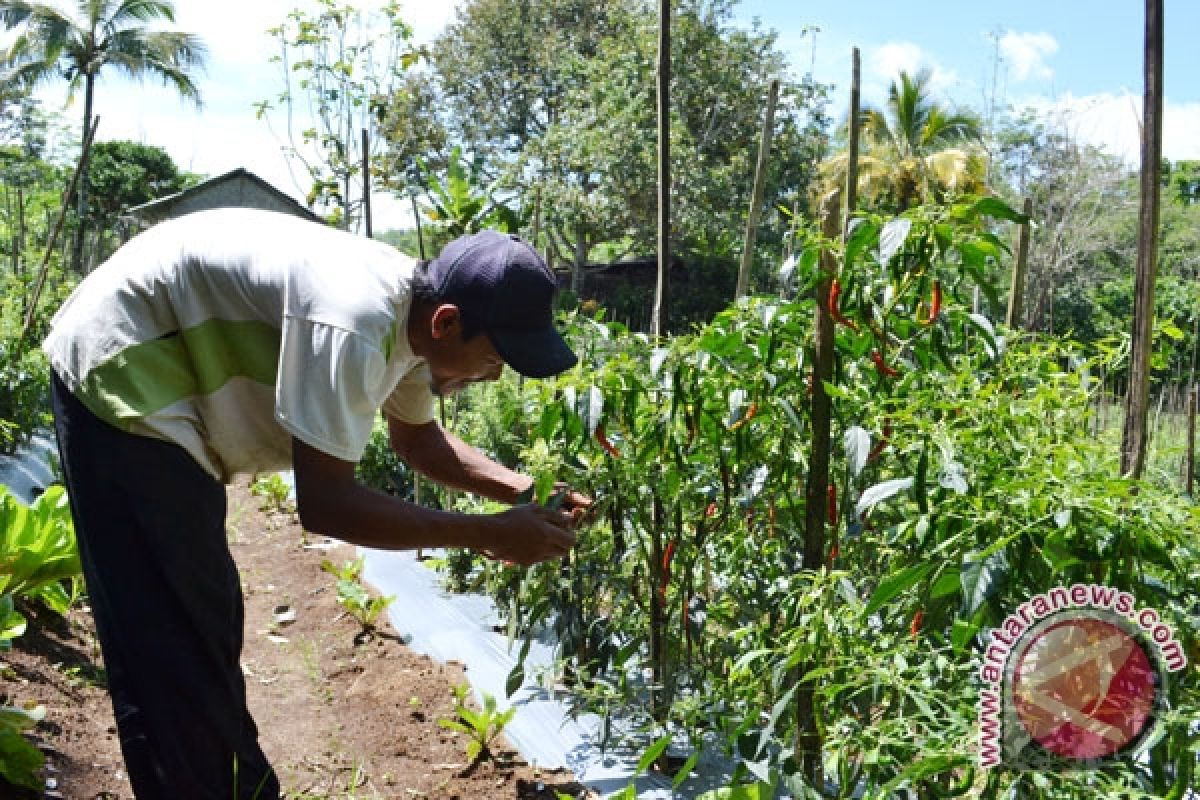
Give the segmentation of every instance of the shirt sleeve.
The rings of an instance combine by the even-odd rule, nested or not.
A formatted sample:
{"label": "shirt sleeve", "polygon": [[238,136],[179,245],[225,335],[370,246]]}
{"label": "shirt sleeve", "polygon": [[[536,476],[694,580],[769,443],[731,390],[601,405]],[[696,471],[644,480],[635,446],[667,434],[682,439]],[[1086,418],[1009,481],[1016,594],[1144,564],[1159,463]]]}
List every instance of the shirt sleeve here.
{"label": "shirt sleeve", "polygon": [[434,420],[434,398],[430,386],[428,368],[422,364],[409,371],[399,382],[383,404],[382,409],[385,415],[413,425],[422,425]]}
{"label": "shirt sleeve", "polygon": [[370,436],[375,416],[387,389],[385,385],[386,359],[379,349],[355,333],[329,325],[287,316],[283,325],[276,395],[276,417],[283,428],[303,442],[336,458],[353,462],[360,461]]}

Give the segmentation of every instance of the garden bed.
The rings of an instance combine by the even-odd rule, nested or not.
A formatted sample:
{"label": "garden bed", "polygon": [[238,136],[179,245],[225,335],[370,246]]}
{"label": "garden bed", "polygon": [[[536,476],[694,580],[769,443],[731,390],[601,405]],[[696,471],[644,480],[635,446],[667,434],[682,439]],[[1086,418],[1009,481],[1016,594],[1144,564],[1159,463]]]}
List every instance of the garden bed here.
{"label": "garden bed", "polygon": [[[410,651],[384,620],[378,633],[363,640],[358,623],[343,613],[337,602],[333,577],[320,569],[323,558],[339,564],[355,558],[352,547],[306,536],[292,514],[260,509],[260,500],[240,484],[230,488],[228,521],[231,549],[243,576],[247,622],[243,662],[251,710],[259,726],[262,746],[277,769],[288,798],[556,798],[558,791],[574,798],[588,795],[567,771],[532,768],[502,741],[493,760],[469,768],[463,736],[443,729],[438,720],[454,717],[453,687],[465,681],[461,664],[441,664]],[[74,609],[67,621],[32,612],[29,632],[17,640],[15,649],[1,656],[0,692],[14,702],[44,704],[47,716],[31,736],[46,755],[47,796],[85,800],[133,797],[124,771],[89,612],[85,607]],[[278,624],[274,616],[282,605],[295,612],[295,622]],[[14,797],[13,790],[0,788],[0,795]]]}

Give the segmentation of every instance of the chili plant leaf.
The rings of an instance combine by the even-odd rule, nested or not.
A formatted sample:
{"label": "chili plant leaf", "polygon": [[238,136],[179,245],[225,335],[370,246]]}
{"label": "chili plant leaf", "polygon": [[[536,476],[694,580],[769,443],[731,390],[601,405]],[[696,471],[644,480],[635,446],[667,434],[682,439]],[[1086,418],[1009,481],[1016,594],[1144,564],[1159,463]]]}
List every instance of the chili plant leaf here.
{"label": "chili plant leaf", "polygon": [[668,733],[663,736],[656,741],[644,752],[639,761],[634,774],[637,775],[648,770],[653,763],[664,753],[671,742],[672,736]]}
{"label": "chili plant leaf", "polygon": [[688,777],[698,762],[700,754],[700,750],[695,750],[686,761],[679,769],[672,780],[672,789],[677,789]]}
{"label": "chili plant leaf", "polygon": [[856,505],[856,513],[860,516],[879,503],[911,488],[914,483],[914,477],[888,480],[872,486],[865,490],[860,497]]}
{"label": "chili plant leaf", "polygon": [[931,563],[922,563],[913,565],[886,577],[882,580],[864,609],[863,616],[869,616],[903,592],[923,580],[933,569],[935,565]]}
{"label": "chili plant leaf", "polygon": [[989,216],[996,219],[1008,220],[1019,224],[1029,222],[1029,217],[1012,208],[1002,201],[994,197],[984,197],[973,204],[972,211],[976,214]]}
{"label": "chili plant leaf", "polygon": [[708,791],[698,796],[696,800],[768,800],[775,796],[775,788],[773,784],[762,781],[753,784],[721,788]]}
{"label": "chili plant leaf", "polygon": [[510,697],[520,689],[524,682],[525,674],[523,664],[517,663],[509,673],[506,680],[506,696]]}
{"label": "chili plant leaf", "polygon": [[996,594],[1008,578],[1009,566],[1003,551],[997,551],[983,560],[973,560],[969,554],[961,567],[961,580],[964,604],[963,611],[964,616],[973,617],[983,604]]}
{"label": "chili plant leaf", "polygon": [[871,434],[859,425],[848,427],[844,435],[844,444],[848,463],[853,476],[857,477],[865,466],[871,447]]}
{"label": "chili plant leaf", "polygon": [[879,237],[879,260],[882,265],[887,265],[891,260],[901,249],[911,229],[912,221],[901,216],[888,221],[884,226]]}

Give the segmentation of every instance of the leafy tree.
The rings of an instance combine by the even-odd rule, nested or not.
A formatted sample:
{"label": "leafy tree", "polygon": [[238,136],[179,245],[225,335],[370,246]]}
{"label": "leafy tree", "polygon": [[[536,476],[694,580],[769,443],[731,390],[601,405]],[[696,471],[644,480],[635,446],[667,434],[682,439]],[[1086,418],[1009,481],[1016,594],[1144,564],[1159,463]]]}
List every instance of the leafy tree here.
{"label": "leafy tree", "polygon": [[[119,215],[127,209],[180,191],[195,182],[194,176],[181,173],[168,153],[160,147],[129,141],[116,140],[96,143],[89,161],[89,183],[92,188],[93,201],[88,215],[97,237],[102,239],[119,225]],[[100,257],[108,256],[105,248],[101,248]]]}
{"label": "leafy tree", "polygon": [[[82,86],[84,91],[83,130],[86,134],[92,124],[96,78],[107,67],[135,78],[156,77],[177,90],[181,96],[199,103],[199,92],[193,80],[194,71],[203,65],[206,49],[195,35],[179,31],[149,30],[148,25],[159,20],[174,22],[174,5],[168,0],[78,0],[73,14],[52,4],[22,0],[0,0],[0,22],[8,29],[17,29],[17,36],[1,60],[9,73],[5,79],[30,88],[52,78],[66,79],[70,97]],[[88,151],[85,147],[80,157],[80,170],[85,178],[80,181],[77,202],[79,220],[73,250],[73,264],[81,271],[84,224],[87,213],[87,170]]]}
{"label": "leafy tree", "polygon": [[[597,251],[606,259],[655,251],[656,166],[654,69],[657,21],[655,6],[643,0],[555,0],[538,4],[519,0],[475,0],[460,7],[458,19],[431,48],[430,83],[437,86],[423,112],[412,112],[415,94],[398,98],[404,114],[390,114],[406,147],[422,140],[405,121],[437,118],[448,139],[485,158],[482,180],[498,179],[556,262],[573,264],[577,288],[583,267]],[[673,29],[673,161],[676,175],[673,236],[688,264],[689,281],[677,300],[712,290],[713,297],[696,305],[708,309],[730,297],[741,229],[753,178],[753,162],[767,87],[773,77],[786,77],[786,57],[776,49],[774,33],[733,27],[731,0],[685,0],[677,5]],[[824,87],[785,79],[765,206],[773,211],[763,223],[772,232],[760,236],[764,251],[777,244],[788,226],[773,210],[780,204],[791,208],[803,197],[824,143]],[[697,262],[712,266],[702,276],[692,271]]]}
{"label": "leafy tree", "polygon": [[[914,76],[902,71],[889,87],[885,110],[867,106],[861,112],[863,146],[858,165],[859,196],[869,204],[904,210],[917,202],[941,200],[947,193],[973,193],[985,188],[986,160],[981,144],[981,122],[974,114],[949,110],[933,100],[930,84],[931,74],[926,68]],[[836,186],[844,183],[848,156],[843,152],[825,164],[826,178]]]}
{"label": "leafy tree", "polygon": [[1200,202],[1200,161],[1190,160],[1182,160],[1172,164],[1168,162],[1164,164],[1163,174],[1164,185],[1169,188],[1168,199],[1186,205],[1192,205]]}
{"label": "leafy tree", "polygon": [[1056,319],[1060,305],[1079,309],[1077,299],[1090,288],[1110,278],[1116,270],[1130,266],[1137,241],[1134,233],[1137,186],[1129,181],[1129,171],[1117,158],[1074,140],[1063,123],[1027,112],[1001,126],[995,143],[994,180],[997,190],[1014,198],[1015,206],[1023,196],[1032,198],[1034,223],[1031,232],[1026,289],[1027,329],[1059,332],[1070,328],[1069,318]]}
{"label": "leafy tree", "polygon": [[[332,0],[319,0],[319,8],[314,14],[300,9],[292,11],[284,22],[269,31],[277,41],[281,53],[271,59],[280,66],[285,88],[273,99],[256,104],[260,120],[272,109],[283,108],[287,116],[285,154],[300,165],[310,182],[307,197],[308,206],[325,208],[332,223],[349,229],[358,222],[362,207],[362,130],[372,131],[383,120],[387,102],[400,84],[404,73],[420,56],[410,45],[411,29],[401,18],[399,2],[389,2],[375,15]],[[369,156],[375,176],[390,176],[391,165],[379,163],[387,144],[378,136],[368,140]],[[294,121],[298,110],[305,114],[298,123]]]}
{"label": "leafy tree", "polygon": [[428,193],[428,201],[422,211],[433,225],[433,241],[426,243],[427,252],[434,253],[450,241],[465,234],[474,233],[486,228],[492,228],[514,233],[519,226],[518,217],[510,208],[494,198],[495,186],[481,187],[482,159],[477,157],[466,165],[460,147],[454,147],[448,163],[444,181],[435,174],[427,174],[425,187]]}

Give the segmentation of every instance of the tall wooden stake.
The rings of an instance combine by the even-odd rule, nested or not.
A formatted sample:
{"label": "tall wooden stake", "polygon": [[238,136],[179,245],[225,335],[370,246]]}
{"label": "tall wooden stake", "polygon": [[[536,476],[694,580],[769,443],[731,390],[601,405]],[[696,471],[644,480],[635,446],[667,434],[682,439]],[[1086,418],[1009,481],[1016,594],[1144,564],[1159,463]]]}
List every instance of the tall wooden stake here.
{"label": "tall wooden stake", "polygon": [[410,197],[416,230],[418,243],[418,256],[420,260],[427,260],[426,251],[424,242],[419,210],[416,199],[416,195],[412,194]]}
{"label": "tall wooden stake", "polygon": [[[1011,329],[1017,329],[1021,324],[1023,313],[1023,303],[1029,246],[1030,232],[1030,221],[1019,224],[1017,258],[1013,268],[1010,293],[1006,316],[1006,326]],[[1029,219],[1032,215],[1032,198],[1026,197],[1023,202],[1023,214]]]}
{"label": "tall wooden stake", "polygon": [[1189,393],[1187,419],[1187,445],[1185,463],[1185,481],[1186,491],[1189,497],[1193,497],[1195,469],[1195,449],[1197,406],[1200,401],[1200,387],[1194,385]]}
{"label": "tall wooden stake", "polygon": [[[57,239],[61,232],[70,200],[75,193],[85,165],[85,159],[81,158],[74,171],[68,188],[63,198],[59,214],[46,245],[45,252],[31,294],[21,332],[17,340],[13,353],[14,362],[21,357],[25,341],[33,326],[38,303],[47,275],[51,256],[54,251]],[[84,154],[89,153],[100,118],[96,115],[92,117],[91,127],[85,132],[82,146]]]}
{"label": "tall wooden stake", "polygon": [[844,190],[844,215],[842,229],[843,238],[847,235],[849,222],[857,204],[858,163],[861,125],[860,102],[861,93],[860,88],[860,50],[855,46],[852,50],[852,69],[851,102],[849,121],[849,135],[846,182]]}
{"label": "tall wooden stake", "polygon": [[[815,339],[811,407],[812,435],[806,490],[805,531],[803,566],[805,570],[819,570],[826,562],[826,532],[831,452],[831,402],[824,385],[832,380],[834,356],[834,322],[829,311],[829,300],[832,282],[838,272],[837,257],[827,248],[821,252],[820,273],[816,289]],[[823,198],[820,210],[823,235],[830,240],[841,237],[844,241],[856,203],[858,145],[860,122],[860,54],[858,48],[853,48],[849,144],[846,183],[841,189],[833,189]],[[810,661],[797,666],[795,679],[802,681],[796,691],[797,736],[794,755],[805,780],[820,793],[823,789],[822,740],[817,722],[815,684],[803,678],[817,666]]]}
{"label": "tall wooden stake", "polygon": [[361,167],[362,171],[364,222],[365,237],[373,239],[371,204],[371,181],[369,167],[369,132],[364,127],[361,131],[362,151],[362,162]]}
{"label": "tall wooden stake", "polygon": [[1132,350],[1121,451],[1121,474],[1132,479],[1139,479],[1143,472],[1148,441],[1147,414],[1149,395],[1159,219],[1161,154],[1162,148],[1163,0],[1145,0],[1145,37],[1143,122],[1142,131],[1138,251],[1136,267]]}
{"label": "tall wooden stake", "polygon": [[745,241],[735,288],[735,299],[746,295],[753,258],[753,253],[760,216],[773,130],[773,120],[779,92],[779,82],[776,78],[770,84],[753,185],[750,207],[746,223]]}
{"label": "tall wooden stake", "polygon": [[671,37],[672,5],[671,0],[659,0],[659,27],[657,77],[658,153],[658,272],[651,318],[651,335],[657,338],[663,335],[667,310],[671,256],[670,250],[671,196],[670,167],[670,117]]}

